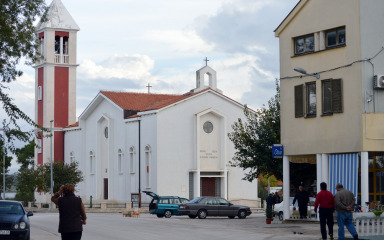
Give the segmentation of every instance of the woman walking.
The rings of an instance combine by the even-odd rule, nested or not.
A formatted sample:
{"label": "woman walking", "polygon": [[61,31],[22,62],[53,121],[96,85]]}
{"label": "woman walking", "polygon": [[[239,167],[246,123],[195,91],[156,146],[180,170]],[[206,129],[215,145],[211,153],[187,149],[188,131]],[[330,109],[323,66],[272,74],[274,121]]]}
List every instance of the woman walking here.
{"label": "woman walking", "polygon": [[85,209],[80,197],[75,197],[74,192],[75,190],[73,185],[69,184],[65,185],[61,186],[59,191],[51,198],[51,201],[55,203],[59,208],[59,230],[58,230],[61,235],[62,240],[80,240],[82,235],[83,227],[81,226],[86,224],[86,218]]}

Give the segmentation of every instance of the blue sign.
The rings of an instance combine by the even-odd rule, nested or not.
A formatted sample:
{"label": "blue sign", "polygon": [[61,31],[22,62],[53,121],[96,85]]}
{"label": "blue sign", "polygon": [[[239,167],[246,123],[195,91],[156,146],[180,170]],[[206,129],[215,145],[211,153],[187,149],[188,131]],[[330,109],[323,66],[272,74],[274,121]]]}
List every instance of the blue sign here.
{"label": "blue sign", "polygon": [[283,153],[284,153],[283,149],[283,145],[281,144],[273,144],[272,147],[272,158],[283,158]]}

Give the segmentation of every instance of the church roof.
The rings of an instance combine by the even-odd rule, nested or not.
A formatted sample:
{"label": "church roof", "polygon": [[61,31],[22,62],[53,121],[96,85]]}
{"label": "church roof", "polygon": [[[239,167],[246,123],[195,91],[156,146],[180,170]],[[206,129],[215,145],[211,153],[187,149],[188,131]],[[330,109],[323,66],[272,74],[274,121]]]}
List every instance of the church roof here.
{"label": "church roof", "polygon": [[79,27],[74,20],[61,1],[62,0],[53,0],[53,1],[49,7],[48,10],[47,14],[47,18],[45,22],[39,22],[37,26],[37,31],[41,30],[45,28],[52,28],[63,29],[74,30],[78,31],[81,29]]}
{"label": "church roof", "polygon": [[160,94],[156,94],[148,93],[150,94],[142,93],[123,92],[105,91],[100,92],[107,97],[120,107],[125,110],[142,111],[155,110],[161,108],[170,104],[178,101],[187,97],[183,95]]}

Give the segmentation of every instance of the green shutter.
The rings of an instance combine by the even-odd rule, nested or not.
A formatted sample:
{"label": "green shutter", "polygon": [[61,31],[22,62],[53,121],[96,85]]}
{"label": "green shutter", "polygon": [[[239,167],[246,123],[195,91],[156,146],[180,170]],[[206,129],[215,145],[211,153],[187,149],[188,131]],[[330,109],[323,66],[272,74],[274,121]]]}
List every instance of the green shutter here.
{"label": "green shutter", "polygon": [[343,111],[342,94],[342,83],[341,79],[334,79],[336,80],[332,80],[332,112],[335,113],[340,113]]}
{"label": "green shutter", "polygon": [[296,118],[305,116],[304,115],[304,109],[303,92],[303,85],[297,85],[296,87],[295,85],[294,91],[295,115]]}

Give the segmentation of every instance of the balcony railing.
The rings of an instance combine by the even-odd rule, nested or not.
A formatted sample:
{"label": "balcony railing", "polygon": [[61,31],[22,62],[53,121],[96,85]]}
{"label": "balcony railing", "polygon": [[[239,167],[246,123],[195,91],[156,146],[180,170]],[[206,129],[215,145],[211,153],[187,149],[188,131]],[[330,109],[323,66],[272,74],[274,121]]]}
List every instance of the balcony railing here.
{"label": "balcony railing", "polygon": [[69,55],[65,55],[55,54],[55,63],[61,63],[68,64],[69,62]]}

